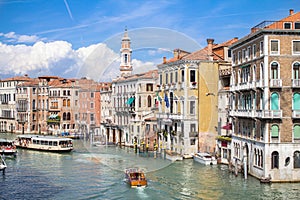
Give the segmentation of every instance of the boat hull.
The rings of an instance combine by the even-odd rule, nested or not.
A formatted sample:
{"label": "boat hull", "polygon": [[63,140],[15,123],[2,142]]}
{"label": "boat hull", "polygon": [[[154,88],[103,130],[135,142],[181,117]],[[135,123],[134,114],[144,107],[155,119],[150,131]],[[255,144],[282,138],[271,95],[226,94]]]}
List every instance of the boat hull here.
{"label": "boat hull", "polygon": [[73,149],[74,148],[58,149],[50,148],[34,147],[28,146],[16,145],[17,147],[18,148],[32,150],[40,151],[55,152],[60,153],[67,152],[71,152]]}
{"label": "boat hull", "polygon": [[139,187],[146,187],[147,185],[147,181],[143,172],[139,170],[135,169],[129,169],[125,170],[125,175],[126,181],[132,188]]}

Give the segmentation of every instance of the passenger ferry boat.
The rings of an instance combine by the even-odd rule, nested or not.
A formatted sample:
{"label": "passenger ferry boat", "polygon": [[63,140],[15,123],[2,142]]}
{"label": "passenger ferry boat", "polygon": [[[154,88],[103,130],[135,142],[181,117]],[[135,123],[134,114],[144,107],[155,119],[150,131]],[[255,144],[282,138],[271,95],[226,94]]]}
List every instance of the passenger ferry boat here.
{"label": "passenger ferry boat", "polygon": [[57,152],[68,152],[73,150],[73,146],[72,139],[68,138],[63,138],[51,136],[35,135],[20,135],[16,138],[15,143],[15,145],[20,148],[36,150],[44,151]]}
{"label": "passenger ferry boat", "polygon": [[10,156],[16,156],[17,154],[17,150],[13,140],[4,139],[0,139],[0,153],[1,155]]}
{"label": "passenger ferry boat", "polygon": [[125,174],[126,182],[132,187],[146,187],[147,185],[147,180],[146,180],[144,172],[142,170],[135,168],[130,168],[125,170]]}

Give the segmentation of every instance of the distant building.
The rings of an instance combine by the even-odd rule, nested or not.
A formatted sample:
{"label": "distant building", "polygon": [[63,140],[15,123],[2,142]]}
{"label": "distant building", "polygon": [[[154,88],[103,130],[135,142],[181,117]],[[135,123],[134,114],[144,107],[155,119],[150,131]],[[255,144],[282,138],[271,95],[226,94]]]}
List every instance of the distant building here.
{"label": "distant building", "polygon": [[[17,112],[18,106],[17,105],[16,92],[17,94],[16,88],[18,85],[31,80],[27,75],[21,77],[19,76],[14,77],[1,80],[0,81],[0,132],[16,132],[16,128],[17,129],[19,124],[17,122],[18,118],[17,116]],[[23,106],[27,105],[27,99],[24,98]],[[22,119],[25,123],[26,116],[24,116],[24,120],[22,117]],[[27,109],[27,107],[24,107],[24,109]],[[21,125],[21,123],[20,119],[19,121]]]}
{"label": "distant building", "polygon": [[230,47],[233,56],[232,61],[231,88],[231,102],[229,111],[230,121],[232,125],[232,147],[231,162],[235,168],[247,170],[248,173],[258,178],[267,177],[271,176],[271,181],[277,182],[286,181],[300,181],[300,81],[299,77],[300,67],[300,12],[296,13],[290,9],[290,15],[279,21],[265,21],[252,28],[250,34],[240,39]]}

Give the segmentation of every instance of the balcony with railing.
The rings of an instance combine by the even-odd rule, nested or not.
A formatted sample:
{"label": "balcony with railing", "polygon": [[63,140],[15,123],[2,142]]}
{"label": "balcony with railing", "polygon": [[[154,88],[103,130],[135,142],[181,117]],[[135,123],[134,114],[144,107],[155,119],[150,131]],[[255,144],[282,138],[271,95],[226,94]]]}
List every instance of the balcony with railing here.
{"label": "balcony with railing", "polygon": [[278,88],[282,87],[282,80],[280,79],[271,79],[270,82],[270,87],[274,88]]}
{"label": "balcony with railing", "polygon": [[257,110],[256,112],[256,116],[259,118],[268,119],[281,119],[282,117],[282,110]]}
{"label": "balcony with railing", "polygon": [[300,79],[292,79],[292,87],[295,88],[300,88]]}

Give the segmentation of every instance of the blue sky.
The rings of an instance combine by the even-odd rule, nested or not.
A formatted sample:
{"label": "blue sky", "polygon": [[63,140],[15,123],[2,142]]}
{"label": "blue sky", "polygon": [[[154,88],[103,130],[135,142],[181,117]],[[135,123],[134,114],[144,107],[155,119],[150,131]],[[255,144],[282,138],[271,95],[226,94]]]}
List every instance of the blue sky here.
{"label": "blue sky", "polygon": [[[289,14],[289,9],[294,9],[297,13],[300,9],[300,0],[292,0],[277,1],[271,0],[233,0],[229,1],[223,0],[164,0],[160,1],[124,0],[88,0],[0,0],[0,78],[13,75],[28,73],[32,76],[42,75],[43,72],[53,75],[61,75],[66,77],[85,75],[86,71],[90,71],[89,67],[83,71],[82,66],[87,66],[86,61],[95,50],[101,51],[105,58],[111,56],[105,65],[100,67],[103,71],[118,62],[118,57],[121,37],[125,28],[127,26],[132,43],[134,63],[138,68],[144,65],[155,65],[161,61],[163,56],[171,57],[170,51],[176,48],[181,48],[189,51],[193,51],[205,46],[207,38],[214,38],[216,43],[220,43],[235,37],[241,38],[250,33],[250,28],[265,20],[279,20]],[[103,53],[108,48],[109,52]]]}

